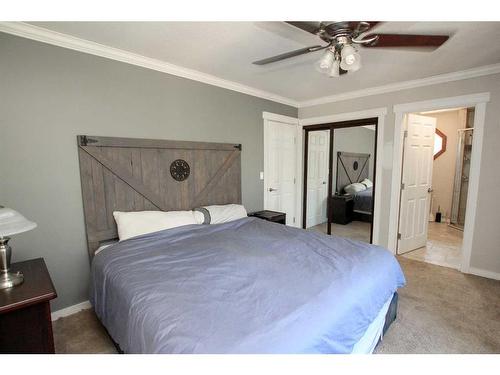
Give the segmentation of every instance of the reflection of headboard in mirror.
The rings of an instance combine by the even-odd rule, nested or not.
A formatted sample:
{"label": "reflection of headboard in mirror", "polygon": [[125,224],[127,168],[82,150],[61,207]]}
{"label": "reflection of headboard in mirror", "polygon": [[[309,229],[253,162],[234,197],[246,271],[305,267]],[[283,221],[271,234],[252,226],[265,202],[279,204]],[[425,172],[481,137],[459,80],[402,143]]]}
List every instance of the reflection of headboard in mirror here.
{"label": "reflection of headboard in mirror", "polygon": [[78,136],[78,147],[83,201],[88,250],[91,258],[101,242],[117,238],[117,230],[112,211],[173,210],[187,210],[204,205],[236,203],[241,203],[241,145],[220,143],[177,141],[85,136]]}
{"label": "reflection of headboard in mirror", "polygon": [[336,177],[336,181],[335,194],[343,194],[344,187],[352,183],[360,182],[369,177],[369,164],[370,154],[343,152],[337,152]]}

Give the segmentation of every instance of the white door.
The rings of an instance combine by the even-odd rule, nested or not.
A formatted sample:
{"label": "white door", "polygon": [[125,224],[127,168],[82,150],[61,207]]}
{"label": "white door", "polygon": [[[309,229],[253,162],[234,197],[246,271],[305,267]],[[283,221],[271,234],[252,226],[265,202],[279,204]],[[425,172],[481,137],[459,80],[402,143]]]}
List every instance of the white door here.
{"label": "white door", "polygon": [[407,129],[404,142],[401,198],[399,226],[398,254],[404,253],[425,246],[427,241],[428,219],[431,193],[434,139],[436,124],[436,119],[413,114],[408,114],[407,119]]}
{"label": "white door", "polygon": [[268,120],[265,125],[265,159],[264,184],[265,192],[264,209],[282,212],[286,213],[286,225],[295,225],[296,209],[296,146],[297,126]]}
{"label": "white door", "polygon": [[328,180],[328,166],[329,144],[329,130],[324,131],[310,131],[308,137],[308,158],[307,181],[307,214],[306,227],[314,226],[323,223],[327,221],[326,212],[327,212]]}

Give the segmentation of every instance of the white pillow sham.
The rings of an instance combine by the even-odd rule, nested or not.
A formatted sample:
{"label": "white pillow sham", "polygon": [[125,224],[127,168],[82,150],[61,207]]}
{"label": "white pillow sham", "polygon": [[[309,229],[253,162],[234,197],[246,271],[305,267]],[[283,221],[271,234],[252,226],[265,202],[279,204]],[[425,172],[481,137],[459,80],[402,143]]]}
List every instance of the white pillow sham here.
{"label": "white pillow sham", "polygon": [[373,187],[373,182],[367,178],[360,182],[365,185],[368,189],[369,188]]}
{"label": "white pillow sham", "polygon": [[126,212],[114,211],[113,215],[117,224],[119,240],[122,241],[134,237],[145,234],[186,225],[197,224],[193,211],[170,211],[166,212],[160,211],[148,211]]}
{"label": "white pillow sham", "polygon": [[350,194],[352,195],[359,192],[366,190],[367,187],[364,184],[360,183],[352,183],[354,184],[350,184],[344,187],[344,191],[348,194]]}
{"label": "white pillow sham", "polygon": [[195,215],[198,224],[215,224],[224,223],[236,220],[247,216],[247,211],[243,205],[235,204],[229,204],[225,205],[216,205],[206,206],[199,208],[195,210]]}

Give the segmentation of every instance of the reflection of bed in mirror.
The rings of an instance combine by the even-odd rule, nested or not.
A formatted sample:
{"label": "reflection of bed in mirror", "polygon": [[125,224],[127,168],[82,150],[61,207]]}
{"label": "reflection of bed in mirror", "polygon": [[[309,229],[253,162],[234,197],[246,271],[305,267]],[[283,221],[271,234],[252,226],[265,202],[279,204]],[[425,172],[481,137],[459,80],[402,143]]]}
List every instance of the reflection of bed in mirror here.
{"label": "reflection of bed in mirror", "polygon": [[373,188],[369,174],[370,154],[345,152],[337,152],[336,175],[335,195],[351,195],[353,199],[353,212],[352,216],[353,220],[371,222],[372,218],[373,202]]}

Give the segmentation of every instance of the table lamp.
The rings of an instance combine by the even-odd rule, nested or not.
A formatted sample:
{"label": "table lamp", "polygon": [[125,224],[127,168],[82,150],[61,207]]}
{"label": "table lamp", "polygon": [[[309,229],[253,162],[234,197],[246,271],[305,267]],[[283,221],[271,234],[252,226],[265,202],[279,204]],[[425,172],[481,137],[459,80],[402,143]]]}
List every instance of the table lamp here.
{"label": "table lamp", "polygon": [[9,273],[12,249],[8,244],[10,237],[7,236],[13,235],[31,230],[35,228],[37,224],[28,220],[19,213],[12,209],[0,206],[0,289],[9,288],[20,284],[24,281],[24,277],[21,272]]}

